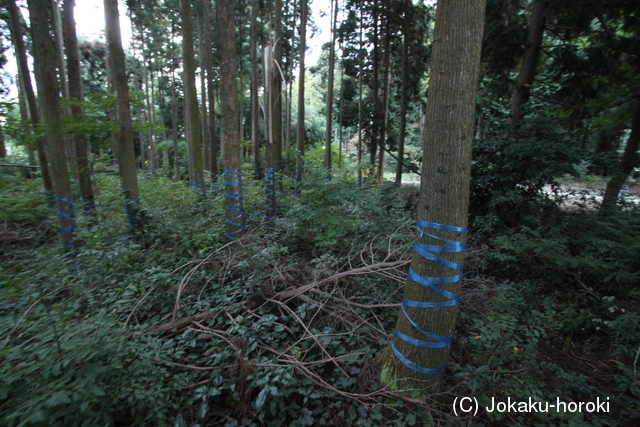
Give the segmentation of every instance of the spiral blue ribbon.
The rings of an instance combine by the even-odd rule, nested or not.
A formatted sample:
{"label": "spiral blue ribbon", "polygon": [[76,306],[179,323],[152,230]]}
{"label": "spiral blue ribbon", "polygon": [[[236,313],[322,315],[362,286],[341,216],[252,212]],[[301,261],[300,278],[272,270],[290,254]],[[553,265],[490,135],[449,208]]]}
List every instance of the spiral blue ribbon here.
{"label": "spiral blue ribbon", "polygon": [[[440,287],[437,285],[456,283],[462,279],[463,265],[441,258],[433,253],[454,253],[461,252],[466,248],[466,244],[452,240],[445,239],[426,232],[423,229],[430,229],[443,231],[466,232],[468,228],[450,226],[426,221],[417,220],[417,228],[421,237],[428,236],[446,243],[446,245],[430,245],[418,243],[414,243],[414,252],[427,259],[460,272],[460,274],[448,277],[435,277],[419,276],[411,267],[408,274],[409,279],[448,299],[448,301],[438,302],[421,302],[404,299],[402,301],[402,312],[413,327],[425,336],[431,339],[430,341],[421,340],[409,336],[395,329],[394,335],[407,343],[420,348],[447,348],[451,343],[453,338],[440,336],[422,329],[407,313],[406,307],[423,308],[454,306],[459,303],[459,296]],[[399,352],[391,339],[391,347],[393,352],[403,364],[413,371],[423,374],[436,374],[445,369],[444,365],[437,368],[423,368],[412,362]]]}
{"label": "spiral blue ribbon", "polygon": [[275,168],[265,168],[265,194],[264,198],[265,202],[265,223],[270,223],[274,221],[275,213],[275,202],[274,198],[275,194]]}
{"label": "spiral blue ribbon", "polygon": [[[57,216],[59,220],[70,219],[75,219],[75,212],[67,213],[63,212],[69,209],[73,209],[76,204],[72,201],[74,196],[66,196],[68,197],[54,198],[51,199],[52,203],[64,202],[68,202],[66,206],[57,209]],[[63,242],[63,247],[67,248],[69,251],[65,253],[65,257],[68,262],[72,261],[75,256],[79,253],[79,243],[72,237],[69,241]],[[66,227],[61,225],[58,226],[59,232],[67,232],[74,233],[76,224],[75,225],[75,220],[72,224]]]}
{"label": "spiral blue ribbon", "polygon": [[127,216],[128,226],[131,228],[136,228],[140,226],[140,221],[138,217],[138,208],[135,206],[140,204],[140,200],[138,196],[125,196],[125,211]]}
{"label": "spiral blue ribbon", "polygon": [[239,187],[239,190],[225,193],[225,197],[236,202],[234,203],[226,204],[225,207],[226,211],[238,212],[237,216],[231,219],[226,219],[225,223],[240,228],[232,232],[225,233],[225,237],[231,240],[237,240],[236,234],[241,233],[244,229],[245,224],[243,220],[244,218],[244,213],[242,191],[241,169],[228,169],[223,172],[225,179],[224,184],[227,186]]}

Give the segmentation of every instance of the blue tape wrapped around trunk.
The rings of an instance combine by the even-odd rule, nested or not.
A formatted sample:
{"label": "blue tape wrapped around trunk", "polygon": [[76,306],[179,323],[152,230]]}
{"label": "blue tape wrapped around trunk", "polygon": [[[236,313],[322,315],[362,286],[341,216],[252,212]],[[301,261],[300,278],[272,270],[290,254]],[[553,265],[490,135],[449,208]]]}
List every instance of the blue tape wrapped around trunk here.
{"label": "blue tape wrapped around trunk", "polygon": [[[457,241],[445,239],[426,232],[425,229],[460,232],[467,232],[466,228],[450,226],[432,222],[417,220],[417,228],[421,237],[428,236],[446,243],[446,245],[430,245],[418,243],[414,243],[414,251],[422,257],[460,272],[460,274],[448,277],[433,277],[421,276],[410,268],[408,278],[430,290],[448,299],[447,301],[437,302],[422,302],[402,299],[402,312],[411,325],[426,337],[430,338],[429,342],[411,337],[395,329],[394,335],[408,344],[421,348],[445,348],[451,344],[452,338],[440,336],[422,329],[408,314],[406,307],[419,308],[427,308],[453,306],[459,304],[459,296],[442,288],[437,285],[456,283],[462,279],[463,265],[439,257],[434,253],[454,253],[461,252],[466,248],[466,244]],[[436,374],[442,371],[445,367],[444,365],[436,368],[424,368],[411,361],[399,351],[391,340],[391,349],[401,362],[410,369],[421,374]]]}

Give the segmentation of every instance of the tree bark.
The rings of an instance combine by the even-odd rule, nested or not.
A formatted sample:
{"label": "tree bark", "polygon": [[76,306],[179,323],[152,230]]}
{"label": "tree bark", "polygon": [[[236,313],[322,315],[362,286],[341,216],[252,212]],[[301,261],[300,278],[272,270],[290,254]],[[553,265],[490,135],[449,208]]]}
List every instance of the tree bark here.
{"label": "tree bark", "polygon": [[[63,4],[64,24],[64,32],[65,46],[67,61],[69,98],[73,101],[71,112],[78,120],[82,120],[84,116],[84,111],[81,105],[83,101],[81,72],[80,67],[74,12],[75,0],[64,0]],[[95,223],[96,217],[94,199],[89,166],[87,141],[85,136],[79,134],[71,136],[75,147],[78,178],[81,196],[84,201],[83,212],[89,218],[91,223]]]}
{"label": "tree bark", "polygon": [[252,152],[254,167],[254,179],[262,179],[263,176],[261,168],[260,149],[260,135],[259,114],[258,91],[259,93],[258,74],[258,56],[257,52],[258,36],[258,24],[259,0],[253,0],[252,7],[251,30],[251,126]]}
{"label": "tree bark", "polygon": [[411,19],[409,15],[411,4],[411,0],[404,0],[404,17],[402,27],[403,37],[402,60],[402,76],[401,89],[399,137],[398,148],[398,159],[396,170],[396,177],[395,181],[397,185],[401,185],[403,170],[404,152],[406,125],[406,115],[408,98],[407,95],[408,87],[407,89],[408,81],[407,69],[408,63],[408,36]]}
{"label": "tree bark", "polygon": [[135,156],[128,84],[125,63],[125,55],[122,47],[118,5],[117,0],[104,0],[105,18],[105,24],[115,100],[115,114],[118,125],[117,136],[117,149],[119,170],[125,201],[125,208],[129,225],[134,230],[143,226],[140,220],[140,202],[135,160]]}
{"label": "tree bark", "polygon": [[440,0],[437,5],[433,49],[431,79],[428,91],[427,118],[428,128],[424,141],[424,158],[430,160],[423,162],[420,198],[418,206],[418,224],[411,266],[402,304],[402,308],[391,343],[378,360],[381,370],[381,377],[386,383],[399,379],[397,387],[426,390],[440,383],[455,323],[463,259],[468,214],[472,144],[475,106],[485,7],[485,0]]}
{"label": "tree bark", "polygon": [[244,209],[242,192],[240,146],[238,119],[238,91],[236,78],[237,72],[237,60],[235,36],[234,5],[236,1],[228,0],[216,0],[219,35],[218,44],[220,71],[221,134],[224,151],[224,165],[226,209],[226,218],[225,237],[231,241],[236,240],[244,235]]}
{"label": "tree bark", "polygon": [[55,47],[49,33],[50,27],[47,15],[47,6],[48,0],[28,0],[34,51],[34,66],[36,73],[36,80],[40,99],[49,151],[49,157],[57,206],[58,210],[59,230],[66,257],[69,262],[75,258],[79,247],[75,239],[75,212],[67,163],[62,123],[61,107],[59,95],[59,87],[55,67],[50,67],[55,61]]}
{"label": "tree bark", "polygon": [[0,159],[3,159],[7,157],[7,152],[5,142],[4,131],[3,133],[2,125],[0,125]]}
{"label": "tree bark", "polygon": [[272,114],[273,161],[274,173],[278,173],[282,167],[283,120],[282,93],[282,0],[274,0],[274,7],[273,32],[274,36],[273,59],[274,64],[271,75],[272,81],[272,104],[271,108]]}
{"label": "tree bark", "polygon": [[305,137],[305,66],[306,44],[307,8],[307,0],[300,0],[301,15],[301,19],[299,31],[300,37],[300,50],[298,88],[297,132],[297,142],[296,182],[301,183],[304,165]]}
{"label": "tree bark", "polygon": [[210,136],[209,133],[210,129],[208,123],[207,84],[207,76],[205,64],[205,58],[207,47],[205,46],[204,31],[205,23],[204,6],[203,9],[198,13],[196,22],[197,26],[199,57],[200,79],[200,108],[202,113],[201,128],[201,132],[204,158],[203,161],[204,169],[211,172]]}
{"label": "tree bark", "polygon": [[216,182],[218,174],[217,134],[216,131],[216,114],[214,88],[213,63],[212,54],[212,38],[210,21],[211,13],[210,0],[203,0],[204,10],[204,31],[205,53],[204,59],[207,78],[207,96],[209,111],[209,118],[208,122],[209,130],[209,140],[205,142],[209,145],[210,157],[210,165],[212,184]]}
{"label": "tree bark", "polygon": [[[11,33],[17,62],[19,78],[23,86],[31,120],[34,130],[40,121],[40,113],[33,88],[29,71],[25,46],[22,33],[21,20],[22,16],[14,0],[6,0],[6,6],[10,15]],[[46,200],[49,206],[53,206],[53,185],[44,135],[36,135],[35,143],[38,151],[38,158],[41,171]]]}
{"label": "tree bark", "polygon": [[324,165],[327,172],[327,178],[331,180],[332,158],[331,148],[332,146],[332,127],[333,105],[333,94],[335,59],[335,45],[337,33],[336,29],[338,6],[337,0],[332,0],[333,11],[333,15],[331,27],[332,34],[329,57],[328,82],[326,105],[327,110],[326,119],[325,148]]}
{"label": "tree bark", "polygon": [[363,84],[364,62],[363,31],[363,20],[364,0],[361,0],[360,4],[359,35],[359,59],[358,82],[358,137],[357,156],[358,178],[358,186],[362,186],[362,150],[363,104]]}
{"label": "tree bark", "polygon": [[522,119],[524,105],[529,99],[539,60],[546,19],[547,0],[538,0],[533,7],[528,35],[525,49],[525,53],[511,103],[509,119],[509,124],[513,125]]}
{"label": "tree bark", "polygon": [[189,147],[190,179],[190,184],[204,191],[204,186],[203,163],[200,118],[195,78],[195,61],[194,52],[193,29],[191,11],[191,0],[181,0],[182,34],[183,58],[183,77],[185,96],[185,103],[187,106],[188,116],[188,124],[187,143]]}
{"label": "tree bark", "polygon": [[384,155],[387,144],[386,142],[388,129],[387,129],[389,108],[390,90],[390,63],[391,51],[390,47],[391,43],[390,19],[387,15],[386,24],[384,46],[385,53],[384,66],[384,82],[383,93],[382,114],[380,138],[380,150],[378,158],[378,179],[382,181],[384,172]]}
{"label": "tree bark", "polygon": [[640,94],[637,94],[636,101],[637,104],[634,116],[632,120],[632,128],[626,143],[625,149],[616,168],[613,173],[611,178],[606,187],[599,213],[602,217],[613,211],[616,205],[619,194],[623,186],[633,169],[640,166],[640,157],[637,152],[640,144]]}

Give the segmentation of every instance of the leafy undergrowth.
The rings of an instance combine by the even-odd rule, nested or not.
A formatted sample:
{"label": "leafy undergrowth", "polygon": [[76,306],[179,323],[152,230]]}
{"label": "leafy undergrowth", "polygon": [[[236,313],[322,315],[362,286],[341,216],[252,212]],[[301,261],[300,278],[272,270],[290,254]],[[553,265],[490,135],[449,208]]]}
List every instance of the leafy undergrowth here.
{"label": "leafy undergrowth", "polygon": [[[329,183],[321,171],[312,171],[299,197],[287,177],[283,178],[275,230],[262,230],[263,192],[260,184],[245,178],[247,236],[233,245],[223,244],[224,210],[221,184],[209,189],[206,200],[182,184],[161,177],[141,176],[145,232],[133,235],[126,227],[117,177],[99,174],[96,181],[99,224],[89,229],[81,216],[78,227],[83,246],[75,267],[68,269],[61,254],[53,216],[41,202],[39,180],[14,180],[2,189],[3,228],[0,240],[1,329],[0,415],[3,425],[174,425],[178,426],[415,425],[621,425],[640,416],[640,390],[633,363],[640,344],[638,274],[638,212],[628,211],[603,221],[590,214],[554,211],[557,217],[545,227],[530,223],[500,231],[489,227],[491,216],[475,217],[458,325],[443,393],[419,400],[382,386],[373,362],[386,346],[397,315],[413,239],[417,187],[379,184],[360,189],[354,181],[337,175]],[[475,416],[456,417],[452,410],[455,398],[473,396],[480,401],[535,398],[541,401],[588,401],[610,397],[610,412],[590,414],[490,414],[483,410]]]}

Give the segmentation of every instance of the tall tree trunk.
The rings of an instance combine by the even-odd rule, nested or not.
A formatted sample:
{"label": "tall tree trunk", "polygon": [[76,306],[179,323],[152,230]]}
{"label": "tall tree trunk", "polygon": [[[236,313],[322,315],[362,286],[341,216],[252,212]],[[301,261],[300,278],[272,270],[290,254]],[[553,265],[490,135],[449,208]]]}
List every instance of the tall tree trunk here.
{"label": "tall tree trunk", "polygon": [[203,144],[204,168],[207,171],[211,171],[210,141],[208,120],[207,101],[207,79],[205,63],[205,57],[206,51],[204,35],[205,18],[203,8],[198,13],[196,22],[197,26],[199,54],[200,82],[200,108],[202,112],[201,129],[202,140]]}
{"label": "tall tree trunk", "polygon": [[0,125],[0,159],[3,159],[7,157],[7,152],[5,142],[4,131],[3,133],[2,125]]}
{"label": "tall tree trunk", "polygon": [[402,308],[391,343],[378,360],[383,381],[388,382],[400,379],[396,386],[402,389],[421,389],[425,391],[440,383],[451,340],[459,298],[461,273],[465,247],[468,213],[471,160],[475,106],[485,7],[485,0],[440,0],[437,5],[433,49],[431,78],[428,93],[427,122],[438,126],[429,126],[424,141],[424,155],[429,161],[423,162],[417,228],[412,261],[402,303]]}
{"label": "tall tree trunk", "polygon": [[301,15],[301,19],[299,31],[300,37],[300,51],[298,89],[297,131],[297,151],[296,174],[296,182],[301,183],[304,165],[305,137],[305,66],[306,44],[307,8],[307,0],[300,0]]}
{"label": "tall tree trunk", "polygon": [[539,60],[546,19],[547,0],[538,0],[533,7],[528,35],[525,49],[525,53],[519,75],[517,79],[510,109],[509,122],[512,125],[518,122],[522,119],[524,104],[529,100],[532,85],[536,74],[536,71]]}
{"label": "tall tree trunk", "polygon": [[190,183],[204,192],[203,158],[202,153],[202,143],[200,131],[200,119],[195,78],[195,64],[191,4],[191,0],[181,0],[182,33],[183,59],[183,77],[185,96],[185,103],[187,107],[188,130],[187,135],[187,143],[189,147],[189,160],[191,172]]}
{"label": "tall tree trunk", "polygon": [[272,227],[275,219],[276,205],[275,176],[276,144],[274,134],[274,103],[273,99],[277,96],[274,92],[273,84],[274,80],[272,76],[274,66],[273,49],[273,37],[268,45],[264,47],[264,69],[265,127],[267,143],[265,149],[265,168],[264,172],[265,186],[265,226]]}
{"label": "tall tree trunk", "polygon": [[408,46],[409,42],[408,37],[411,19],[410,14],[411,0],[404,0],[404,17],[402,27],[403,31],[402,65],[402,74],[401,89],[399,137],[398,148],[398,160],[396,170],[396,177],[395,181],[397,185],[400,185],[402,180],[404,156],[404,152],[406,125],[406,121],[408,81],[407,69],[408,63]]}
{"label": "tall tree trunk", "polygon": [[125,201],[125,208],[129,225],[134,230],[142,227],[140,216],[140,204],[138,184],[136,169],[130,103],[124,53],[122,46],[118,6],[118,0],[104,0],[105,18],[105,24],[115,100],[115,110],[116,120],[118,124],[117,139],[118,162],[120,175]]}
{"label": "tall tree trunk", "polygon": [[391,37],[390,26],[390,20],[387,15],[386,21],[386,25],[384,47],[385,52],[384,67],[384,79],[382,113],[380,144],[380,150],[378,160],[378,179],[382,181],[384,170],[384,157],[386,146],[388,117],[389,111],[390,85],[390,59],[391,55],[390,42]]}
{"label": "tall tree trunk", "polygon": [[47,16],[47,6],[48,0],[28,0],[34,51],[34,66],[36,73],[36,80],[40,99],[49,151],[49,157],[58,211],[59,230],[67,261],[72,261],[76,256],[79,247],[75,239],[75,212],[67,163],[62,124],[61,108],[59,94],[59,87],[55,68],[50,66],[55,62],[55,47],[49,34],[50,28]]}
{"label": "tall tree trunk", "polygon": [[[21,20],[22,16],[14,0],[6,0],[6,6],[9,12],[11,28],[10,28],[17,61],[19,77],[23,86],[33,127],[35,129],[40,121],[40,113],[33,88],[29,71],[21,24]],[[38,158],[41,171],[46,200],[49,206],[53,206],[53,185],[44,135],[37,135],[35,141],[36,147],[38,151]]]}
{"label": "tall tree trunk", "polygon": [[282,166],[283,121],[282,92],[282,0],[275,0],[274,7],[275,12],[273,22],[274,41],[273,56],[274,65],[271,76],[272,80],[272,117],[273,157],[274,173],[278,173]]}
{"label": "tall tree trunk", "polygon": [[615,207],[620,192],[625,182],[635,167],[640,167],[640,157],[637,152],[640,144],[640,93],[636,97],[636,110],[632,122],[632,128],[626,143],[625,149],[607,185],[599,213],[603,216],[612,211]]}
{"label": "tall tree trunk", "polygon": [[[80,67],[74,12],[75,0],[64,0],[63,4],[64,22],[64,33],[66,56],[67,56],[68,84],[69,97],[73,102],[71,109],[71,113],[75,116],[77,120],[81,120],[84,116],[84,110],[80,104],[83,100],[81,72]],[[87,141],[85,135],[77,134],[72,136],[73,143],[75,147],[77,169],[80,192],[84,203],[83,212],[89,218],[92,224],[96,221],[94,198],[89,167]]]}
{"label": "tall tree trunk", "polygon": [[329,57],[328,83],[326,104],[327,110],[326,121],[325,144],[325,148],[324,165],[327,172],[327,178],[331,180],[332,157],[331,159],[332,133],[333,99],[334,74],[335,62],[335,45],[337,34],[336,28],[337,24],[337,20],[338,4],[337,0],[332,0],[333,14],[331,28],[332,34]]}
{"label": "tall tree trunk", "polygon": [[216,182],[218,174],[218,166],[216,122],[216,117],[213,68],[212,51],[212,40],[210,20],[211,16],[210,0],[204,0],[204,28],[205,56],[204,58],[207,77],[207,95],[209,110],[209,118],[208,122],[209,128],[209,139],[206,143],[209,145],[211,174],[212,184]]}
{"label": "tall tree trunk", "polygon": [[362,183],[362,142],[363,120],[363,84],[364,62],[363,29],[363,20],[364,0],[361,0],[360,4],[359,35],[359,59],[358,82],[358,137],[357,156],[358,178],[358,186],[361,187]]}
{"label": "tall tree trunk", "polygon": [[219,35],[218,39],[219,45],[218,49],[220,70],[221,134],[221,142],[224,147],[224,167],[226,208],[226,219],[225,236],[230,242],[244,236],[244,210],[242,190],[242,177],[240,151],[240,142],[238,122],[238,93],[236,77],[237,73],[237,58],[235,36],[234,5],[235,0],[216,0]]}
{"label": "tall tree trunk", "polygon": [[260,134],[258,94],[259,90],[258,75],[258,55],[257,51],[258,39],[258,26],[259,0],[253,0],[252,4],[251,33],[250,41],[251,45],[251,129],[252,151],[254,170],[254,179],[262,179],[261,163],[260,156]]}
{"label": "tall tree trunk", "polygon": [[378,147],[380,143],[378,131],[379,127],[380,106],[379,93],[379,83],[378,79],[379,73],[379,54],[378,19],[377,0],[375,0],[373,6],[373,29],[372,66],[372,120],[370,134],[371,134],[370,149],[370,176],[374,178],[375,174],[376,156]]}
{"label": "tall tree trunk", "polygon": [[172,124],[172,134],[174,157],[173,159],[174,163],[174,179],[179,181],[180,177],[179,153],[178,138],[178,106],[177,91],[175,73],[175,62],[176,58],[175,51],[175,47],[173,41],[175,37],[175,28],[174,23],[172,20],[171,35],[171,65],[172,70],[171,77],[171,88]]}
{"label": "tall tree trunk", "polygon": [[24,125],[23,130],[26,137],[25,148],[30,164],[36,164],[36,159],[33,144],[33,131],[27,105],[27,100],[25,95],[24,84],[23,80],[19,72],[17,77],[18,83],[18,95],[20,115]]}
{"label": "tall tree trunk", "polygon": [[[53,31],[56,49],[54,50],[55,54],[55,62],[58,69],[60,86],[63,98],[68,100],[70,97],[69,92],[67,68],[65,62],[65,52],[62,20],[57,0],[51,0],[51,6],[53,21]],[[75,147],[72,139],[69,135],[64,135],[68,163],[71,171],[77,172],[78,166],[76,162]],[[68,117],[71,113],[70,107],[62,107],[62,114]]]}

